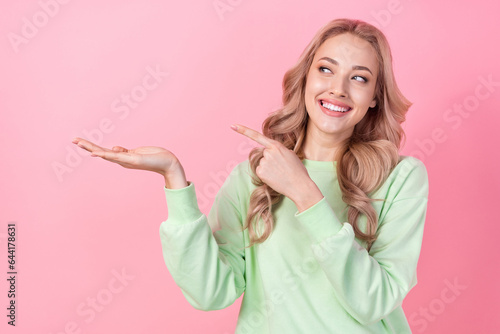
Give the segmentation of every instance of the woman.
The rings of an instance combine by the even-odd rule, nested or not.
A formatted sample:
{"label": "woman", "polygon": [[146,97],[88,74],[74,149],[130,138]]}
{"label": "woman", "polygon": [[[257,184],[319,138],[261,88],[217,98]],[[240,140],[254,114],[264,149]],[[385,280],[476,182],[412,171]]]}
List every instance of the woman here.
{"label": "woman", "polygon": [[232,125],[233,130],[256,141],[260,146],[251,151],[248,159],[234,168],[217,195],[208,217],[202,214],[198,207],[193,183],[187,181],[181,164],[173,153],[161,148],[146,147],[130,150],[120,147],[105,149],[77,137],[74,143],[100,157],[128,168],[151,170],[164,176],[169,218],[161,224],[160,231],[165,263],[188,301],[197,309],[214,310],[229,306],[244,292],[236,333],[411,333],[401,305],[405,296],[416,283],[416,268],[421,246],[428,196],[428,181],[425,166],[416,158],[399,155],[398,151],[404,134],[401,124],[410,105],[398,89],[393,75],[391,53],[385,37],[377,28],[359,20],[339,19],[330,22],[319,31],[304,51],[297,64],[286,73],[283,82],[283,107],[264,120],[263,134],[240,125]]}

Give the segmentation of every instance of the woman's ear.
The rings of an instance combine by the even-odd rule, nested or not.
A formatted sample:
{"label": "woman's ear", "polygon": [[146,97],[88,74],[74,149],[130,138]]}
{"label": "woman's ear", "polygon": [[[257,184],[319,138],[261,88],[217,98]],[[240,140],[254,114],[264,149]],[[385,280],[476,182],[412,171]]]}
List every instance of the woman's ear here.
{"label": "woman's ear", "polygon": [[376,99],[374,99],[370,104],[370,108],[374,108],[375,107],[377,103]]}

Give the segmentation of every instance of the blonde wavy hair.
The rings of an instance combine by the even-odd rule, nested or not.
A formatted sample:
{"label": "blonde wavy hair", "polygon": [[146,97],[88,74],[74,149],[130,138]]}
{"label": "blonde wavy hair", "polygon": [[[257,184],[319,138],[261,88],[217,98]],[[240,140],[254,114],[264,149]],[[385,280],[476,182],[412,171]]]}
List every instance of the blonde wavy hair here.
{"label": "blonde wavy hair", "polygon": [[[395,81],[392,66],[392,56],[388,42],[383,33],[375,27],[363,21],[343,18],[331,21],[320,29],[305,49],[296,64],[285,73],[283,80],[283,106],[268,116],[263,123],[262,130],[264,135],[280,142],[286,147],[296,153],[300,159],[304,159],[303,146],[308,120],[304,97],[307,75],[318,48],[329,38],[346,33],[352,34],[370,43],[376,52],[379,65],[379,69],[375,91],[376,106],[368,111],[365,116],[354,128],[352,136],[342,143],[336,154],[336,172],[342,195],[342,199],[348,206],[347,216],[357,238],[366,241],[368,251],[376,238],[378,219],[376,212],[370,202],[378,200],[370,198],[370,194],[379,188],[400,160],[399,153],[400,145],[405,136],[401,125],[411,104],[401,93]],[[252,172],[252,183],[257,186],[251,194],[249,208],[244,227],[249,229],[250,246],[264,241],[270,236],[274,225],[272,207],[280,201],[282,196],[260,180],[255,173],[263,154],[263,147],[256,147],[249,153],[249,160]],[[358,219],[362,215],[366,216],[366,231],[361,230]]]}

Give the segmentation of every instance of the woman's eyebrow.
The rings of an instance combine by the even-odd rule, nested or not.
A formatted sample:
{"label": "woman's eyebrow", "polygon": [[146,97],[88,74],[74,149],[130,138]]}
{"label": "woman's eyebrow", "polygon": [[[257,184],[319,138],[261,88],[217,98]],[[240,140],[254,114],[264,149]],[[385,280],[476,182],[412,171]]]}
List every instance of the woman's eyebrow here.
{"label": "woman's eyebrow", "polygon": [[[373,74],[371,70],[367,67],[359,65],[353,65],[352,68],[354,70],[363,70],[368,71],[373,77]],[[339,64],[337,61],[329,57],[323,57],[318,60],[318,61],[323,60],[325,60],[333,64],[338,66]]]}

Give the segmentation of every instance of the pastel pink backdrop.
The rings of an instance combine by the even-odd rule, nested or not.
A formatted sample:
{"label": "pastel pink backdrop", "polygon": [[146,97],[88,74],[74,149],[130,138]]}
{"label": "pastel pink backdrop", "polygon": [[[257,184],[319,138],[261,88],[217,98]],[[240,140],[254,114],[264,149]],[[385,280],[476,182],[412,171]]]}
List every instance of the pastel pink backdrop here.
{"label": "pastel pink backdrop", "polygon": [[[187,303],[163,262],[158,229],[168,214],[160,175],[128,170],[77,151],[70,141],[75,135],[97,140],[107,147],[153,145],[170,148],[183,162],[189,179],[195,183],[203,213],[207,213],[216,192],[234,164],[246,159],[252,144],[228,128],[235,121],[259,129],[264,118],[281,104],[281,79],[319,28],[331,19],[342,17],[359,18],[378,25],[386,34],[392,47],[396,77],[402,91],[413,103],[405,127],[408,139],[401,153],[421,158],[427,167],[430,181],[430,195],[423,247],[418,268],[418,283],[403,303],[414,333],[496,333],[499,327],[498,246],[499,143],[500,51],[498,44],[500,3],[493,1],[456,1],[452,3],[402,0],[370,1],[308,1],[298,2],[272,0],[139,1],[77,1],[35,0],[1,3],[0,132],[2,207],[0,213],[0,274],[1,333],[234,333],[240,301],[223,311],[199,312]],[[7,225],[10,221],[17,223],[17,316],[15,329],[7,325]],[[125,103],[126,95],[132,96],[129,107]]]}

